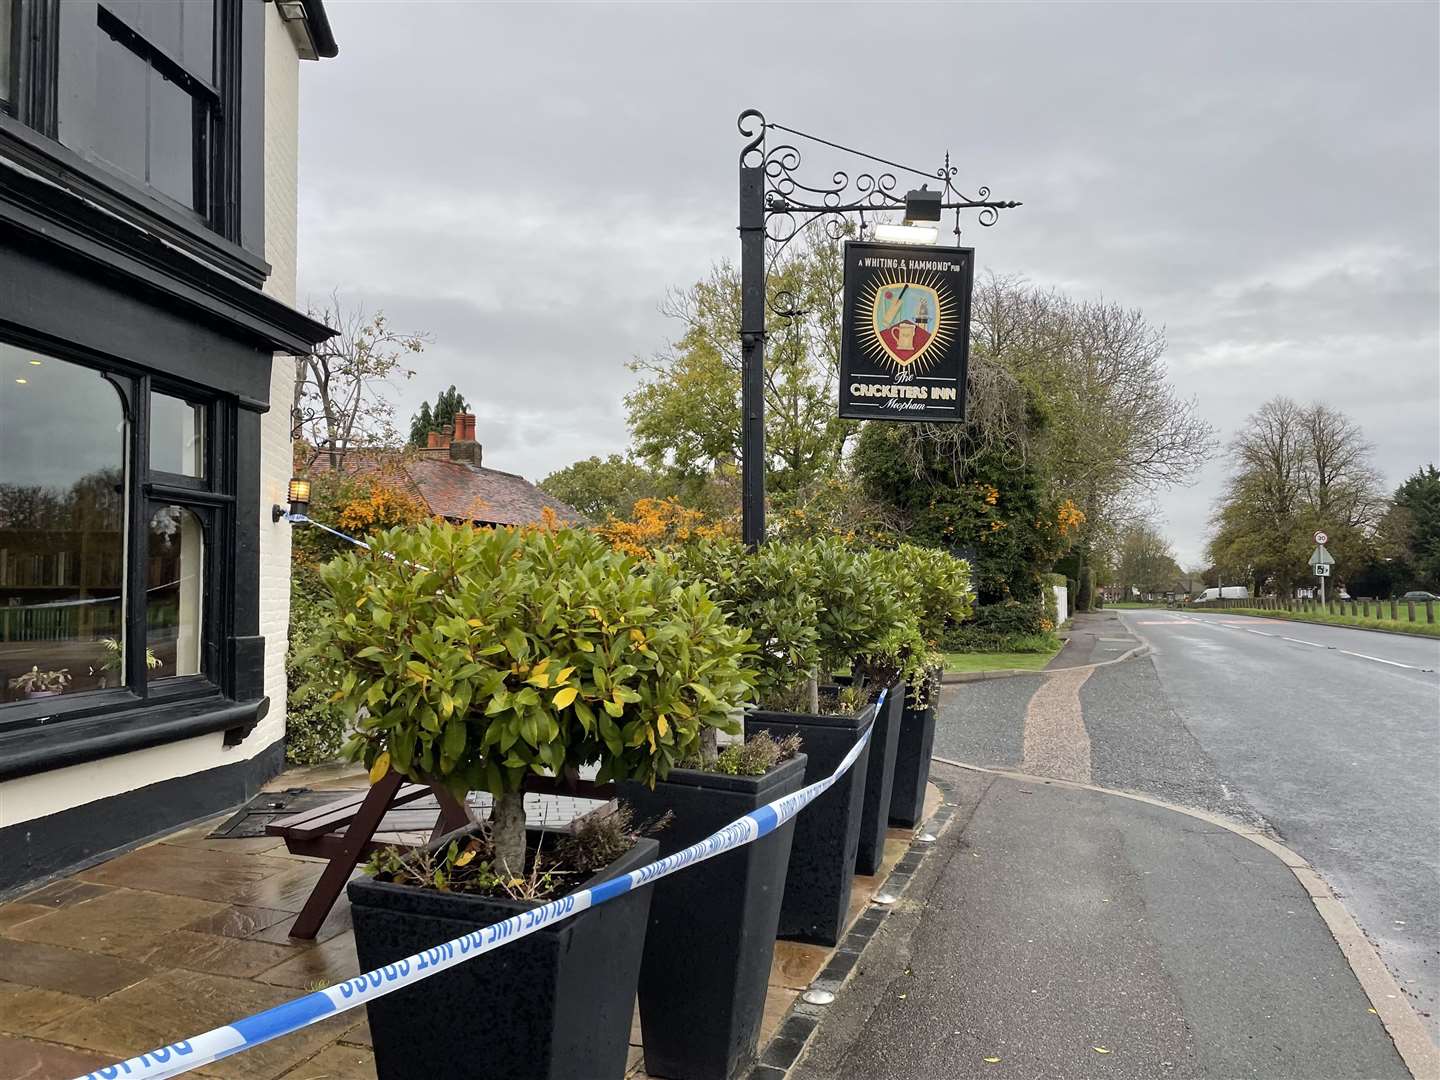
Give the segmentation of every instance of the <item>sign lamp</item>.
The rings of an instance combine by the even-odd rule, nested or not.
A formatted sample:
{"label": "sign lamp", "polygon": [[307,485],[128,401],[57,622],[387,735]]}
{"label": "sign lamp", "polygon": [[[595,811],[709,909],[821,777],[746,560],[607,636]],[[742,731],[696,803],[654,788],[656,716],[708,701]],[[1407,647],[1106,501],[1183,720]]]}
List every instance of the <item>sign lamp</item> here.
{"label": "sign lamp", "polygon": [[906,193],[905,200],[905,216],[901,224],[879,224],[875,226],[874,239],[881,242],[934,245],[938,240],[939,234],[938,223],[941,216],[942,192],[928,190],[928,185]]}
{"label": "sign lamp", "polygon": [[293,476],[288,483],[287,492],[287,499],[289,503],[288,515],[285,508],[278,504],[272,505],[272,520],[276,522],[287,516],[293,516],[304,515],[308,509],[311,485],[309,480]]}

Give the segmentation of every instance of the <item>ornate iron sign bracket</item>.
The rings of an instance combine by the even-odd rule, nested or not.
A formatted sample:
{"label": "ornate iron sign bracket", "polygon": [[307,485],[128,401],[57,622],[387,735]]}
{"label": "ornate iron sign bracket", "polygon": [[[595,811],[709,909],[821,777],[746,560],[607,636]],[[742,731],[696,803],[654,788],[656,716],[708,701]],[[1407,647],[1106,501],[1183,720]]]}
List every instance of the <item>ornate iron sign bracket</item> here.
{"label": "ornate iron sign bracket", "polygon": [[[954,235],[961,235],[961,211],[976,210],[979,224],[988,228],[997,222],[1001,210],[1020,206],[1020,202],[992,200],[988,186],[981,186],[972,198],[953,183],[958,172],[947,151],[943,165],[930,172],[895,162],[769,121],[756,109],[747,109],[738,116],[737,128],[746,141],[739,154],[739,231],[741,240],[742,444],[742,537],[749,546],[759,545],[765,536],[764,346],[767,307],[779,318],[795,318],[803,314],[792,294],[782,292],[771,298],[766,287],[770,269],[783,248],[806,228],[816,223],[831,240],[842,240],[847,234],[851,214],[859,216],[862,230],[869,215],[905,211],[906,199],[897,174],[909,174],[939,185],[942,210],[954,212]],[[828,182],[808,183],[798,177],[803,157],[793,140],[767,146],[766,135],[771,130],[851,155],[877,165],[852,177],[847,171],[834,170]]]}

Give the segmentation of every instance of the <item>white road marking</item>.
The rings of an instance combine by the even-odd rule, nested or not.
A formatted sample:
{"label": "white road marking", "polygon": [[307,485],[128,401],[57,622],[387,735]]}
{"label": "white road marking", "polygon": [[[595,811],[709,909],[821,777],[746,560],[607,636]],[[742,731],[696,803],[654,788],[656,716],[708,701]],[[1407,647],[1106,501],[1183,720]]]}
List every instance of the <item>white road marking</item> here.
{"label": "white road marking", "polygon": [[1370,655],[1346,650],[1336,650],[1347,655],[1374,661],[1389,665],[1415,670],[1423,671],[1430,670],[1411,665],[1402,663],[1391,660]]}
{"label": "white road marking", "polygon": [[[1245,632],[1338,652],[1347,655],[1409,670],[1413,670],[1425,673],[1434,673],[1436,669],[1407,664],[1367,654],[1341,649],[1336,646],[1292,638],[1238,625],[1234,622],[1214,619],[1205,619],[1182,616],[1175,616],[1172,621],[1199,625],[1220,626],[1239,629]],[[1159,625],[1147,622],[1142,625]],[[1277,620],[1267,620],[1273,625]],[[1336,627],[1341,630],[1346,627]]]}

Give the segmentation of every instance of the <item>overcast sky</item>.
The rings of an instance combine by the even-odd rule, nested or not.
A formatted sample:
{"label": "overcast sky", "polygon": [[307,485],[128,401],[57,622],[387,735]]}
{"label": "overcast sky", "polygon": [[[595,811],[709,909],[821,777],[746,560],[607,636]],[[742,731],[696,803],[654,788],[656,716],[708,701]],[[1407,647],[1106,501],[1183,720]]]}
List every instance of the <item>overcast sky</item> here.
{"label": "overcast sky", "polygon": [[[950,149],[962,186],[1025,202],[991,229],[967,228],[980,267],[1135,306],[1168,330],[1171,379],[1226,436],[1266,398],[1282,393],[1343,407],[1362,424],[1390,486],[1440,453],[1440,146],[1439,5],[1392,4],[605,5],[327,2],[341,55],[303,68],[300,295],[321,301],[332,288],[436,339],[398,395],[401,419],[453,381],[474,403],[486,464],[537,478],[580,457],[625,449],[626,361],[661,348],[674,329],[656,310],[668,286],[698,279],[715,259],[736,258],[736,114],[757,106],[772,120],[928,169]],[[1224,464],[1216,460],[1193,487],[1160,493],[1157,507],[1183,564],[1198,560]],[[818,179],[835,163],[811,154]]]}

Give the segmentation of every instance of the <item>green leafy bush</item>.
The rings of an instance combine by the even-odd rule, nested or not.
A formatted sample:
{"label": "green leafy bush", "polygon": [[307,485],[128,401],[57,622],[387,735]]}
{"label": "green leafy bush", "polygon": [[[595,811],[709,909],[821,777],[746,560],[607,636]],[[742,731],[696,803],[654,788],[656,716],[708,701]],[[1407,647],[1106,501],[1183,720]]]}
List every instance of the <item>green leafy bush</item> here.
{"label": "green leafy bush", "polygon": [[317,596],[318,579],[311,571],[297,571],[292,578],[288,649],[286,659],[287,696],[285,756],[290,765],[317,765],[333,760],[339,755],[347,734],[346,712],[330,700],[330,694],[317,682],[306,658],[318,635],[324,615]]}
{"label": "green leafy bush", "polygon": [[839,538],[825,538],[800,546],[800,559],[810,559],[815,569],[821,675],[853,665],[862,656],[897,660],[918,633],[916,610],[919,585],[902,558],[892,551],[856,551]]}
{"label": "green leafy bush", "polygon": [[788,695],[814,672],[820,662],[820,634],[817,596],[820,584],[818,567],[803,545],[767,542],[752,553],[738,541],[722,538],[697,540],[677,547],[657,559],[657,572],[675,574],[677,582],[699,582],[710,591],[734,625],[747,629],[755,652],[748,658],[755,671],[755,687],[759,702],[766,703]]}
{"label": "green leafy bush", "polygon": [[311,653],[324,665],[326,687],[357,729],[352,749],[379,776],[392,767],[411,779],[443,784],[456,794],[485,789],[497,797],[492,820],[497,858],[512,869],[524,864],[524,817],[521,784],[529,773],[565,775],[589,762],[599,762],[599,781],[627,778],[652,783],[695,749],[705,728],[737,731],[739,711],[754,689],[746,632],[732,625],[701,583],[678,584],[674,574],[619,554],[589,532],[567,529],[479,529],[434,522],[373,536],[371,550],[344,554],[323,567],[322,621]]}
{"label": "green leafy bush", "polygon": [[1045,626],[1046,614],[1039,603],[1031,602],[1007,601],[995,604],[977,606],[972,620],[948,631],[942,641],[944,650],[954,652],[1002,652],[1047,651],[1044,649],[1015,647],[1024,644],[1025,639],[1051,641],[1056,640]]}

